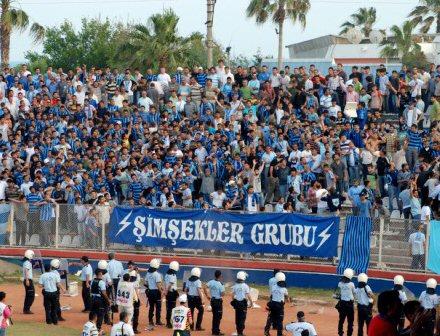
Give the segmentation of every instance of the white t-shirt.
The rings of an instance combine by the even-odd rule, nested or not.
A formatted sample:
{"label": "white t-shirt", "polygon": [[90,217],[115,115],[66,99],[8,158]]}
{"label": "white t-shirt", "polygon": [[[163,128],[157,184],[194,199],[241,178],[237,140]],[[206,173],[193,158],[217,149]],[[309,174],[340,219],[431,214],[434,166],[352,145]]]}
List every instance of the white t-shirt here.
{"label": "white t-shirt", "polygon": [[7,182],[3,180],[0,180],[0,200],[5,200],[6,197],[5,192],[5,191],[7,187]]}
{"label": "white t-shirt", "polygon": [[138,101],[138,105],[140,106],[144,106],[146,112],[149,112],[151,104],[152,105],[154,105],[154,102],[148,97],[140,97]]}
{"label": "white t-shirt", "polygon": [[317,336],[316,330],[312,324],[307,322],[295,322],[289,324],[285,326],[286,331],[287,331],[291,332],[293,336],[301,336],[301,332],[304,330],[308,330],[310,336]]}
{"label": "white t-shirt", "polygon": [[215,192],[213,192],[209,195],[212,197],[212,201],[213,205],[217,208],[222,208],[223,204],[224,199],[225,201],[226,195],[226,194],[222,192],[222,193],[219,194],[216,190]]}
{"label": "white t-shirt", "polygon": [[86,322],[83,328],[82,335],[83,336],[98,336],[98,330],[96,326],[93,322],[87,321],[89,322]]}
{"label": "white t-shirt", "polygon": [[429,221],[431,218],[431,208],[428,206],[426,205],[421,208],[421,221]]}
{"label": "white t-shirt", "polygon": [[111,330],[110,336],[134,336],[135,334],[131,325],[121,321],[114,325],[113,326]]}

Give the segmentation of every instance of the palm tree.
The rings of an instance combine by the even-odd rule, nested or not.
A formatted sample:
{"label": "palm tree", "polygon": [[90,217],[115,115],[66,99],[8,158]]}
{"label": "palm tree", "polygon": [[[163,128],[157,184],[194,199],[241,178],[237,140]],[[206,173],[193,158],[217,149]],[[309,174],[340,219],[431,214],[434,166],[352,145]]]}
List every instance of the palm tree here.
{"label": "palm tree", "polygon": [[372,29],[372,28],[376,21],[376,10],[373,6],[368,8],[364,7],[359,9],[357,12],[350,15],[351,20],[344,22],[341,26],[342,30],[340,32],[341,35],[346,33],[349,29],[354,27],[359,26],[364,36],[368,37]]}
{"label": "palm tree", "polygon": [[3,67],[9,66],[10,44],[11,34],[14,30],[23,31],[30,27],[30,32],[34,39],[34,42],[38,42],[44,38],[44,27],[35,22],[31,24],[30,19],[27,13],[21,9],[13,7],[14,0],[0,0],[0,6],[1,10],[0,17],[0,31],[1,65]]}
{"label": "palm tree", "polygon": [[281,68],[283,64],[283,47],[284,24],[285,20],[289,19],[294,23],[299,22],[304,29],[306,25],[306,16],[311,6],[309,0],[251,0],[247,8],[247,17],[255,17],[255,19],[257,24],[263,24],[271,17],[272,21],[279,27],[276,30],[278,37],[278,68]]}
{"label": "palm tree", "polygon": [[409,21],[405,21],[400,29],[400,27],[394,24],[390,29],[392,35],[383,41],[381,44],[383,47],[381,51],[381,56],[388,58],[402,58],[409,54],[413,54],[421,52],[421,47],[415,40],[413,36],[413,32],[414,26],[413,22]]}
{"label": "palm tree", "polygon": [[440,33],[440,0],[420,0],[418,5],[409,13],[408,17],[412,19],[414,26],[420,26],[420,33],[427,33],[435,22],[436,29],[436,33]]}
{"label": "palm tree", "polygon": [[202,35],[197,33],[185,38],[178,35],[177,26],[179,18],[170,8],[161,14],[156,14],[151,16],[146,25],[138,24],[133,26],[132,31],[126,41],[122,43],[119,47],[120,52],[124,55],[131,66],[140,68],[151,67],[156,68],[160,67],[175,68],[184,63],[191,49],[192,41],[201,39]]}

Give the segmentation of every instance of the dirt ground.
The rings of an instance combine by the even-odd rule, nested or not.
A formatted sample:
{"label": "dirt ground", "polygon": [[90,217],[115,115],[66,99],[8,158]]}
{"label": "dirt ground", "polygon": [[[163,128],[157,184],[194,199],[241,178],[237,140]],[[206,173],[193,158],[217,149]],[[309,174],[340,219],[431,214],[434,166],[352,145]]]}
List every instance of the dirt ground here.
{"label": "dirt ground", "polygon": [[[337,334],[337,313],[332,305],[323,306],[308,304],[293,306],[286,304],[286,308],[284,324],[295,320],[296,312],[300,310],[305,312],[307,321],[313,323],[319,336],[328,336]],[[17,325],[22,321],[33,322],[44,322],[44,311],[42,299],[41,290],[37,288],[38,297],[36,297],[32,309],[35,315],[25,315],[21,314],[24,296],[24,290],[21,284],[6,284],[0,286],[0,290],[7,293],[6,303],[13,306],[13,316],[14,324]],[[77,330],[79,336],[83,325],[87,320],[87,314],[81,313],[83,308],[81,296],[71,297],[62,296],[61,300],[61,306],[72,306],[71,310],[63,312],[63,317],[68,321],[60,322],[60,325],[73,328]],[[245,336],[263,335],[263,329],[266,321],[267,313],[263,308],[257,308],[249,309],[246,322]],[[224,312],[221,327],[222,331],[229,335],[235,332],[234,315],[234,311],[229,303],[231,299],[227,298],[224,301]],[[147,319],[147,310],[144,302],[141,307],[140,320],[140,328],[141,334],[154,336],[165,335],[172,335],[172,332],[164,327],[158,327],[153,331],[145,331]],[[203,327],[206,331],[192,332],[192,334],[202,336],[211,335],[211,326],[212,314],[205,311],[203,323]],[[162,309],[162,321],[165,321],[165,308],[163,304]],[[264,308],[266,301],[259,301],[258,304]],[[106,332],[110,331],[110,326],[103,326]],[[276,335],[276,331],[271,331],[271,335]],[[51,326],[51,328],[56,328],[56,326]],[[287,336],[287,331],[283,333]]]}

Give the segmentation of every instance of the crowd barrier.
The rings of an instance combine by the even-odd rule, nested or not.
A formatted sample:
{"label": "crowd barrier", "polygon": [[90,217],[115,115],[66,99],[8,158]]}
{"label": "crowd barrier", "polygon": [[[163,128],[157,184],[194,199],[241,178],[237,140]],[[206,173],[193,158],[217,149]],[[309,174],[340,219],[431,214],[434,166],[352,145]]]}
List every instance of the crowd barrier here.
{"label": "crowd barrier", "polygon": [[[217,249],[210,246],[195,248],[175,247],[169,244],[150,246],[133,242],[128,244],[117,241],[109,236],[110,222],[114,208],[108,205],[96,205],[82,204],[78,205],[56,204],[49,219],[44,219],[41,213],[41,209],[31,209],[24,203],[3,203],[0,207],[0,245],[7,246],[22,246],[34,248],[67,249],[103,251],[111,250],[137,253],[148,252],[149,254],[202,256],[215,258],[219,256],[230,258],[248,258],[258,260],[278,260],[336,265],[340,257],[345,225],[346,215],[340,216],[337,244],[337,252],[335,257],[303,256],[286,251],[282,253]],[[426,272],[426,260],[429,248],[429,224],[425,226],[426,243],[424,247],[424,255],[414,257],[411,252],[411,247],[409,241],[411,234],[418,231],[420,221],[401,218],[400,214],[393,212],[391,217],[380,217],[372,218],[373,224],[371,235],[370,268],[389,270],[408,270]],[[218,213],[226,213],[236,215],[249,213],[242,211],[223,211]],[[191,210],[179,209],[180,213]],[[175,210],[170,210],[172,217]],[[313,222],[313,215],[308,215]],[[281,215],[270,212],[266,214]]]}

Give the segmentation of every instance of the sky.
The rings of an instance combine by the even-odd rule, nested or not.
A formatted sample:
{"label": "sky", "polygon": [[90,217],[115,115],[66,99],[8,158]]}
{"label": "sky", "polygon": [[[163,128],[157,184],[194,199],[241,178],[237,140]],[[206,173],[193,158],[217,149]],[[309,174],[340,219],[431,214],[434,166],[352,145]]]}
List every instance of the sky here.
{"label": "sky", "polygon": [[[29,14],[32,20],[46,26],[53,26],[58,25],[66,19],[72,21],[75,26],[79,28],[81,17],[93,18],[98,17],[140,23],[145,23],[150,15],[161,12],[167,8],[172,8],[180,18],[178,29],[181,34],[185,36],[195,31],[206,32],[206,0],[30,0],[17,0],[17,4]],[[400,25],[405,19],[407,15],[416,4],[416,0],[311,0],[311,8],[307,16],[307,25],[304,30],[290,23],[285,25],[284,44],[286,45],[329,34],[335,34],[339,32],[339,27],[349,16],[359,8],[372,6],[376,7],[378,19],[375,28],[380,29],[387,28],[395,24]],[[243,55],[251,58],[259,48],[263,55],[276,57],[277,51],[277,36],[275,32],[275,26],[270,22],[263,25],[256,25],[254,19],[247,18],[245,13],[249,0],[217,0],[214,22],[214,38],[224,46],[231,46],[231,56]],[[41,45],[33,45],[32,40],[26,33],[14,33],[11,42],[11,62],[23,61],[26,51],[30,50],[41,51]],[[288,56],[286,49],[283,56]]]}

